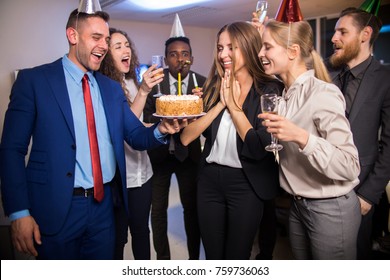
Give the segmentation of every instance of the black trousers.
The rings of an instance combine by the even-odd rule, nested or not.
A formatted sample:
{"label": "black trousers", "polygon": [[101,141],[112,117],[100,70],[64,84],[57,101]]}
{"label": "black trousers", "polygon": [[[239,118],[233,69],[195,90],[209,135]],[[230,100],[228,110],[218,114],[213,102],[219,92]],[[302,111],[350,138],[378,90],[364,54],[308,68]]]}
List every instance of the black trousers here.
{"label": "black trousers", "polygon": [[372,240],[371,236],[372,230],[372,222],[374,211],[375,206],[373,206],[369,212],[365,215],[362,215],[362,218],[361,223],[359,229],[357,240],[357,259],[360,260],[366,260],[371,259],[372,255],[371,256],[372,250]]}
{"label": "black trousers", "polygon": [[[168,227],[167,217],[167,213],[169,197],[169,192],[172,174],[175,173],[178,183],[180,198],[184,212],[184,223],[187,240],[187,246],[190,259],[194,260],[199,259],[200,249],[200,236],[196,204],[196,177],[198,165],[188,158],[182,162],[176,159],[174,155],[170,155],[167,160],[160,164],[152,164],[153,168],[152,187],[152,202],[151,219],[154,247],[157,254],[157,259],[164,259],[166,260],[171,258],[167,231]],[[176,221],[170,221],[174,223]]]}
{"label": "black trousers", "polygon": [[277,234],[277,222],[275,200],[274,199],[270,200],[264,200],[264,207],[263,216],[258,230],[258,234],[259,252],[256,256],[256,259],[261,260],[269,260],[273,259],[273,254],[274,248],[276,244]]}
{"label": "black trousers", "polygon": [[238,168],[232,168],[216,164],[208,164],[201,170],[198,185],[198,210],[202,241],[204,246],[207,259],[226,259],[230,260],[243,259],[249,259],[253,242],[263,214],[264,203],[255,193],[253,189],[242,170]]}
{"label": "black trousers", "polygon": [[122,202],[121,207],[114,207],[116,231],[114,259],[119,260],[124,259],[124,247],[128,240],[128,229],[130,229],[131,239],[131,243],[133,254],[135,260],[150,260],[150,239],[149,220],[151,203],[152,191],[151,178],[140,187],[132,188],[127,188],[128,204],[128,210],[127,212]]}

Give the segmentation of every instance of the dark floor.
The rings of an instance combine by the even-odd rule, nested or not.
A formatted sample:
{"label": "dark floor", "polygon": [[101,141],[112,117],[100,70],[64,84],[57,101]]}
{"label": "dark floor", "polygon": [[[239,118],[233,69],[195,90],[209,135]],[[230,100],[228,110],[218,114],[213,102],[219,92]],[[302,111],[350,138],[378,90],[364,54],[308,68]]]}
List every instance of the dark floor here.
{"label": "dark floor", "polygon": [[[172,260],[184,260],[188,259],[184,229],[183,218],[183,210],[179,200],[177,184],[175,176],[173,176],[171,183],[170,197],[168,213],[168,233],[170,244],[171,254]],[[278,226],[277,235],[277,239],[273,254],[273,259],[278,260],[288,260],[293,259],[289,243],[287,232],[287,218],[289,203],[289,198],[282,196],[276,200]],[[0,259],[4,260],[11,259],[34,259],[31,257],[15,252],[12,248],[11,243],[9,226],[0,226]],[[374,242],[372,258],[378,260],[390,260],[390,235],[385,235],[385,237],[379,238]],[[133,259],[130,243],[129,241],[125,249],[125,259]],[[251,259],[255,258],[259,251],[257,241],[254,242]],[[152,259],[157,258],[152,244],[151,253]],[[201,259],[205,259],[203,248],[201,249]]]}

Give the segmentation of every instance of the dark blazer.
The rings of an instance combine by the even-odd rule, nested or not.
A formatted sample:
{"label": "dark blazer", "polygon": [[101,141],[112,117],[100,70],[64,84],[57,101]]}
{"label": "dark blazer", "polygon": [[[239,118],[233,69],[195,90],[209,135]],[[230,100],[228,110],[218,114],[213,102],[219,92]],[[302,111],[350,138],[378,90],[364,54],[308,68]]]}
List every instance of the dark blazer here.
{"label": "dark blazer", "polygon": [[[37,222],[42,232],[46,234],[54,234],[59,231],[64,222],[72,202],[76,156],[76,147],[74,123],[78,121],[73,119],[65,78],[62,58],[52,63],[20,71],[12,89],[9,106],[6,113],[0,150],[0,174],[4,209],[6,215],[28,208]],[[124,139],[135,149],[143,150],[160,144],[155,138],[153,132],[155,126],[147,129],[130,110],[120,85],[102,74],[95,72],[95,77],[99,86],[105,113],[121,181],[122,193],[126,194],[126,188],[124,146]],[[27,165],[25,168],[25,157],[29,148],[30,139],[32,139],[31,151]],[[127,205],[127,194],[123,196]]]}
{"label": "dark blazer", "polygon": [[[236,149],[244,172],[255,192],[260,198],[266,200],[274,198],[280,190],[278,165],[272,152],[265,151],[265,146],[270,144],[270,134],[266,132],[266,128],[261,124],[262,120],[257,117],[261,113],[260,100],[260,94],[255,91],[253,86],[245,100],[243,106],[243,110],[253,128],[249,130],[243,142],[237,133],[237,141]],[[207,129],[203,134],[206,139],[201,161],[200,166],[200,170],[207,164],[206,159],[210,153],[213,144],[216,138],[217,133],[224,111],[224,109]],[[280,83],[276,82],[271,84],[262,91],[269,94],[272,91],[280,95],[284,86]]]}
{"label": "dark blazer", "polygon": [[[156,112],[156,97],[152,96],[157,93],[157,86],[152,89],[153,90],[149,93],[144,110],[144,121],[148,123],[152,123],[160,120],[152,115],[152,114]],[[147,151],[148,153],[152,164],[164,162],[166,158],[169,154],[169,145],[165,145]],[[191,160],[195,162],[199,162],[201,151],[200,139],[198,138],[191,142],[188,146],[188,156]],[[199,87],[202,87],[205,81],[205,77],[189,70],[189,81],[187,89],[187,94],[192,94],[192,89],[195,89],[192,73],[195,73]],[[169,70],[164,68],[164,78],[160,85],[162,94],[170,95],[169,74]],[[175,136],[176,142],[179,142],[180,137]],[[176,143],[176,145],[181,145],[181,143]],[[183,145],[182,149],[187,149]]]}
{"label": "dark blazer", "polygon": [[[349,114],[349,120],[355,144],[358,150],[361,168],[361,172],[359,176],[360,182],[355,189],[360,196],[372,203],[377,204],[390,178],[390,69],[380,64],[377,60],[373,58],[364,75]],[[340,70],[329,70],[334,83],[339,86],[338,77]],[[380,129],[382,130],[378,138]]]}

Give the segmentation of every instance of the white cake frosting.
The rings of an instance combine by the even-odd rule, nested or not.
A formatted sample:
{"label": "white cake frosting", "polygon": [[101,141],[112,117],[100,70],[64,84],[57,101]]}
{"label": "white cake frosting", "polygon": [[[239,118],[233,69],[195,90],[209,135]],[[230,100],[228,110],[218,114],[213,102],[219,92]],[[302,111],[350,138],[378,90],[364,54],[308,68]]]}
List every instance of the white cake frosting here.
{"label": "white cake frosting", "polygon": [[163,101],[168,101],[185,100],[195,100],[199,99],[199,97],[195,95],[183,95],[179,96],[175,95],[164,95],[159,98]]}

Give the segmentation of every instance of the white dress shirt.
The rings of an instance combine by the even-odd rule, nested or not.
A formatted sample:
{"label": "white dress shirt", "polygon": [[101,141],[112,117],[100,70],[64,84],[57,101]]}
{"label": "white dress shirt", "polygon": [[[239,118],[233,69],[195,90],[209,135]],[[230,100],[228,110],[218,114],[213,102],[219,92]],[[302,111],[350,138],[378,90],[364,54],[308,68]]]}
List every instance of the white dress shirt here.
{"label": "white dress shirt", "polygon": [[237,145],[237,132],[235,126],[233,122],[230,114],[228,110],[224,111],[220,124],[218,128],[217,135],[212,147],[209,155],[205,160],[209,163],[214,163],[235,168],[242,168],[242,166],[238,156]]}
{"label": "white dress shirt", "polygon": [[[169,77],[170,91],[171,95],[177,95],[177,87],[175,84],[175,82],[179,82],[170,74],[172,73],[169,73]],[[182,78],[182,91],[181,91],[183,95],[185,95],[187,94],[187,90],[189,81],[189,76],[191,75],[187,75],[183,80]]]}

